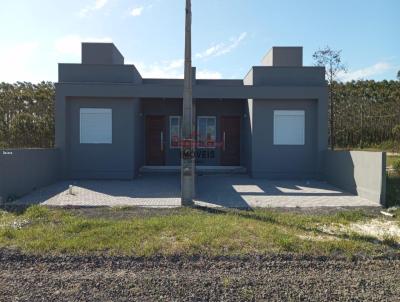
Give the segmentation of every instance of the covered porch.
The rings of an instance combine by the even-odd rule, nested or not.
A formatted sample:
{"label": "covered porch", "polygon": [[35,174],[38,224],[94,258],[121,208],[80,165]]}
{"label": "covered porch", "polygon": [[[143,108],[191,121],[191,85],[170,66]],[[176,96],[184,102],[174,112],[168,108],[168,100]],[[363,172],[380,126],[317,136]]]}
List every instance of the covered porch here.
{"label": "covered porch", "polygon": [[[247,100],[222,99],[195,99],[194,104],[194,130],[191,136],[196,143],[195,160],[197,166],[205,167],[209,166],[216,167],[248,167],[249,146],[247,142],[249,141],[249,117],[247,111]],[[140,117],[136,136],[141,138],[139,143],[135,145],[135,152],[138,156],[136,163],[137,168],[166,167],[158,170],[172,170],[181,164],[181,152],[182,140],[181,136],[182,122],[182,100],[167,98],[142,98]]]}

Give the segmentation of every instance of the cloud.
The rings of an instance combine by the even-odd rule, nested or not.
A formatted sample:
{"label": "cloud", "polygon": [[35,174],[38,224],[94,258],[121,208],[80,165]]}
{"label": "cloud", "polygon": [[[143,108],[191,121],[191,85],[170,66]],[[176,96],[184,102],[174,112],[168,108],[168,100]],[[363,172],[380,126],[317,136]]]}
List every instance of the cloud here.
{"label": "cloud", "polygon": [[100,10],[107,4],[109,0],[95,0],[92,4],[81,9],[78,14],[81,17],[86,17],[89,13],[93,11]]}
{"label": "cloud", "polygon": [[134,17],[136,17],[141,15],[144,9],[144,7],[142,6],[134,8],[130,11],[130,15]]}
{"label": "cloud", "polygon": [[184,60],[182,59],[177,59],[175,60],[167,60],[159,62],[155,62],[149,65],[142,62],[134,63],[128,59],[127,64],[134,64],[138,69],[142,76],[146,78],[183,78]]}
{"label": "cloud", "polygon": [[[144,78],[164,78],[183,79],[184,75],[184,59],[177,59],[175,60],[167,60],[160,62],[156,62],[152,64],[148,65],[142,62],[134,63],[128,59],[127,64],[134,64],[138,69],[141,74]],[[219,72],[210,70],[198,70],[196,77],[199,79],[221,79],[223,75]]]}
{"label": "cloud", "polygon": [[229,42],[230,43],[222,43],[216,44],[210,47],[204,51],[196,54],[196,58],[203,59],[205,59],[211,57],[215,57],[227,54],[229,53],[239,46],[242,41],[247,37],[247,32],[243,32],[237,37],[231,38]]}
{"label": "cloud", "polygon": [[222,79],[223,76],[222,75],[220,72],[207,70],[200,70],[196,72],[196,78],[199,79]]}
{"label": "cloud", "polygon": [[81,52],[81,43],[84,42],[112,42],[112,39],[108,37],[102,37],[98,38],[94,37],[82,37],[79,35],[67,35],[56,40],[54,44],[54,47],[57,53],[63,55],[67,55],[80,56]]}
{"label": "cloud", "polygon": [[39,72],[41,72],[40,68],[35,70],[34,66],[36,62],[35,57],[40,54],[39,49],[39,43],[34,41],[28,41],[30,42],[25,42],[3,47],[0,50],[0,82],[4,81],[5,82],[27,81],[38,82],[45,79],[40,77]]}
{"label": "cloud", "polygon": [[393,68],[388,62],[379,62],[375,64],[361,69],[355,70],[350,70],[349,72],[345,73],[346,72],[341,72],[338,76],[338,77],[341,81],[346,82],[354,80],[367,79],[373,78],[375,76],[380,75]]}

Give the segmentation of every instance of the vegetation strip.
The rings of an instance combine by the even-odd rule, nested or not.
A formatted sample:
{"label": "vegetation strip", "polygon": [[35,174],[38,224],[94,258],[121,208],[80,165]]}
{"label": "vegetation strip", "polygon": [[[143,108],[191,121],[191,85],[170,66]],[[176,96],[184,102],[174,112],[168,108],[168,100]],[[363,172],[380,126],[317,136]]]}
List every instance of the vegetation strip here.
{"label": "vegetation strip", "polygon": [[[0,217],[0,247],[16,249],[28,254],[69,255],[121,255],[141,257],[184,255],[225,256],[238,256],[252,254],[266,254],[289,253],[303,255],[324,256],[341,255],[347,257],[362,255],[369,257],[378,257],[384,255],[399,255],[400,234],[396,233],[399,226],[399,211],[395,212],[395,217],[391,218],[381,215],[378,208],[375,212],[364,210],[347,210],[334,213],[318,214],[297,213],[268,210],[243,211],[239,210],[222,210],[202,208],[192,209],[187,208],[149,211],[142,215],[138,209],[122,208],[101,209],[100,215],[92,214],[88,215],[78,211],[49,208],[41,206],[32,206],[22,213],[1,212]],[[390,227],[387,233],[365,233],[365,230],[375,230],[377,225]]]}

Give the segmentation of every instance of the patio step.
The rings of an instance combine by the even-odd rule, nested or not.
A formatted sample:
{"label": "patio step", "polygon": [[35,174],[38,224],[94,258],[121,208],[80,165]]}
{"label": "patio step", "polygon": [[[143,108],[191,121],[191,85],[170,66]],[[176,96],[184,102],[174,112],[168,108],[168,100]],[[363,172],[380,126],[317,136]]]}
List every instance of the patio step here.
{"label": "patio step", "polygon": [[[240,166],[196,166],[196,171],[199,175],[212,174],[246,174],[248,170],[244,167]],[[139,171],[145,174],[157,173],[176,174],[180,173],[180,166],[142,166]]]}
{"label": "patio step", "polygon": [[244,167],[240,166],[198,166],[196,167],[196,171],[199,175],[212,174],[246,174],[248,170]]}

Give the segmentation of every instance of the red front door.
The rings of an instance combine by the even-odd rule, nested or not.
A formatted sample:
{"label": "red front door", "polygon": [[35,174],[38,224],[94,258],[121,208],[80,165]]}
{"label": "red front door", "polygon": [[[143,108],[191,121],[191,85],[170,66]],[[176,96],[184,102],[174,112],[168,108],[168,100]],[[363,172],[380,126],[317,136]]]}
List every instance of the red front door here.
{"label": "red front door", "polygon": [[221,118],[220,124],[222,144],[221,156],[220,160],[222,165],[227,166],[240,166],[240,122],[241,118],[237,116],[226,116]]}
{"label": "red front door", "polygon": [[165,145],[164,141],[165,137],[165,116],[147,116],[146,119],[146,165],[165,165]]}

